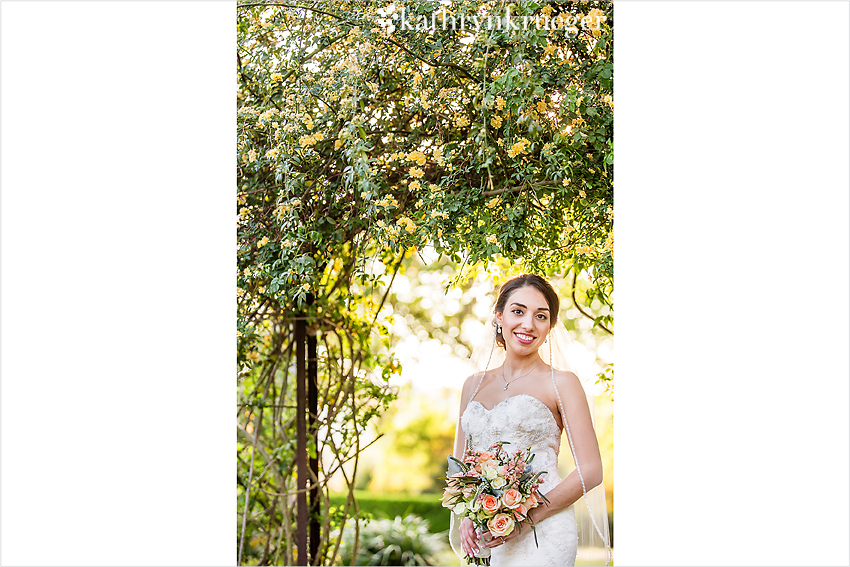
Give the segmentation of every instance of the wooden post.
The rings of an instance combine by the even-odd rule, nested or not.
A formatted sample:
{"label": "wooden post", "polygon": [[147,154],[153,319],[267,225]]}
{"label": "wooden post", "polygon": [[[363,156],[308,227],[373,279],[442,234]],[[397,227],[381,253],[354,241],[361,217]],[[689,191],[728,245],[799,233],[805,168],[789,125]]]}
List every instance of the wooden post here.
{"label": "wooden post", "polygon": [[318,453],[317,430],[318,395],[317,372],[317,339],[315,330],[310,329],[307,336],[307,407],[309,412],[307,416],[307,426],[308,434],[316,448],[316,454],[310,456],[309,461],[311,484],[309,495],[310,510],[309,519],[309,537],[310,565],[318,565],[317,558],[320,540],[320,521],[321,513],[318,482],[312,479],[318,479]]}
{"label": "wooden post", "polygon": [[305,343],[306,333],[306,322],[302,313],[296,317],[295,324],[296,358],[296,377],[297,381],[296,390],[296,456],[297,488],[298,492],[296,500],[297,510],[297,529],[296,534],[297,556],[297,565],[308,566],[308,548],[307,529],[308,519],[307,496],[306,492],[308,475],[307,468],[307,437],[306,416],[307,408]]}

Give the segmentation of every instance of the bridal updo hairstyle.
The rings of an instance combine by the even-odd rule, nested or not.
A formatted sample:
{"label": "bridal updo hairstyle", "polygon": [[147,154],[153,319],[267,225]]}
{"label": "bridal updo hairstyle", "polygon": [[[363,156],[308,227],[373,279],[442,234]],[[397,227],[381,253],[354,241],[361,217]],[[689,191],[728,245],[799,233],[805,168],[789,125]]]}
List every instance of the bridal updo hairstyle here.
{"label": "bridal updo hairstyle", "polygon": [[[543,294],[548,304],[550,315],[550,328],[556,324],[558,316],[560,302],[556,292],[550,283],[545,279],[535,274],[524,274],[515,277],[507,281],[499,290],[499,295],[494,308],[495,312],[503,313],[510,295],[516,290],[525,287],[531,287],[536,289]],[[495,341],[501,348],[506,348],[504,338],[501,331],[496,333]]]}

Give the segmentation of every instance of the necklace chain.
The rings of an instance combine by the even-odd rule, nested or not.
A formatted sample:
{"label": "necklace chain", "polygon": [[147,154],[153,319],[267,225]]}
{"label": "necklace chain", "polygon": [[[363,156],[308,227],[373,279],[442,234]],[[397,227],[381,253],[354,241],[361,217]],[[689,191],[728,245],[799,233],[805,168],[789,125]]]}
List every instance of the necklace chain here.
{"label": "necklace chain", "polygon": [[502,368],[502,377],[505,382],[505,387],[502,389],[506,391],[511,383],[524,377],[530,374],[539,364],[539,362],[532,367],[533,368],[521,376],[515,378],[510,381],[505,380],[504,373],[504,365]]}

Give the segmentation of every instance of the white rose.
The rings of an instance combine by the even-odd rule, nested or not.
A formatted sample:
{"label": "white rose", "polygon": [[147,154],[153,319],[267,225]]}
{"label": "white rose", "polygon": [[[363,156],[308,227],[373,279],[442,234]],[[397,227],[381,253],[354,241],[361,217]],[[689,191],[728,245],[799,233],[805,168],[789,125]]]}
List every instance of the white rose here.
{"label": "white rose", "polygon": [[456,506],[452,509],[454,513],[461,516],[465,514],[467,510],[467,503],[462,501],[455,505]]}
{"label": "white rose", "polygon": [[506,485],[506,481],[503,477],[498,477],[492,480],[491,479],[491,484],[494,488],[499,489]]}

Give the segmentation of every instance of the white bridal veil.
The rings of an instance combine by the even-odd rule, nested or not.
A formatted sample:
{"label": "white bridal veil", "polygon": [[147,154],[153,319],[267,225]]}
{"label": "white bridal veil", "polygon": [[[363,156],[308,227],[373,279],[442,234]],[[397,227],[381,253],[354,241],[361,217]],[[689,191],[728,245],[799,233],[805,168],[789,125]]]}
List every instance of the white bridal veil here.
{"label": "white bridal veil", "polygon": [[[570,475],[576,468],[582,484],[584,495],[574,504],[578,537],[578,547],[575,565],[609,565],[612,559],[610,544],[607,507],[604,482],[589,490],[585,490],[582,475],[582,463],[575,464],[575,452],[567,421],[562,417],[565,426],[562,436],[560,462],[570,464]],[[579,349],[569,336],[560,318],[538,352],[541,358],[555,369],[571,371],[577,375],[582,383],[595,429],[595,397],[592,390],[593,378],[591,373],[582,371],[570,362]],[[497,367],[505,361],[505,350],[495,344],[495,316],[491,316],[489,324],[485,329],[487,337],[474,348],[471,359],[477,370],[476,381],[487,369]],[[459,558],[463,553],[458,530],[461,518],[451,512],[450,544]],[[560,407],[562,416],[565,411]]]}

